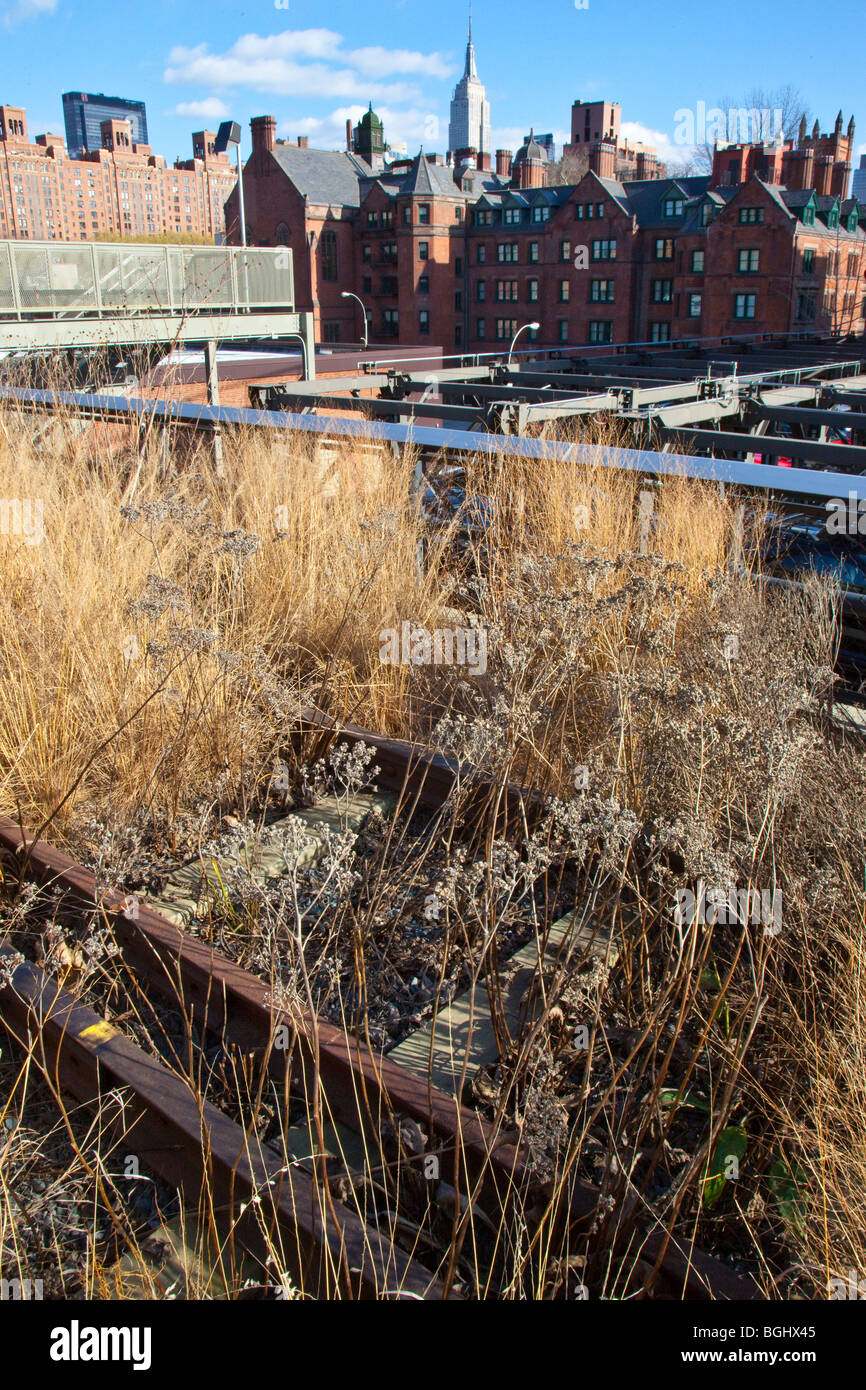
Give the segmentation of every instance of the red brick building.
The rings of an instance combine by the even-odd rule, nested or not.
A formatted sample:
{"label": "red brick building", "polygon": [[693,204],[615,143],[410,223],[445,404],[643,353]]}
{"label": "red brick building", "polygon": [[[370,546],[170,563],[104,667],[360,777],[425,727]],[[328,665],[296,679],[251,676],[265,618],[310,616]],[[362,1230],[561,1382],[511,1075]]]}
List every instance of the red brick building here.
{"label": "red brick building", "polygon": [[0,239],[88,241],[103,233],[114,237],[191,233],[212,238],[225,235],[224,204],[237,179],[227,155],[214,153],[215,134],[204,131],[193,134],[193,158],[170,167],[147,146],[133,143],[129,120],[106,120],[101,124],[102,148],[75,159],[69,158],[62,135],[44,134],[29,141],[25,109],[4,105],[0,107]]}
{"label": "red brick building", "polygon": [[[863,333],[866,286],[866,208],[846,196],[854,123],[843,137],[839,120],[833,138],[814,133],[770,158],[764,146],[739,146],[717,152],[714,177],[615,179],[618,131],[613,107],[603,113],[612,126],[590,140],[590,169],[575,186],[545,187],[546,157],[532,134],[515,156],[498,150],[495,173],[474,151],[458,151],[451,166],[428,154],[386,164],[371,121],[365,146],[363,120],[347,152],[310,150],[304,142],[277,141],[272,116],[253,120],[253,153],[243,173],[249,243],[293,247],[298,304],[316,313],[318,337],[325,341],[359,340],[360,307],[343,292],[359,296],[367,311],[371,340],[443,343],[447,350],[481,351],[508,343],[519,326],[538,320],[541,329],[529,336],[545,346],[677,340],[796,331]],[[238,240],[236,193],[226,205],[230,239]],[[784,172],[797,186],[780,182]]]}

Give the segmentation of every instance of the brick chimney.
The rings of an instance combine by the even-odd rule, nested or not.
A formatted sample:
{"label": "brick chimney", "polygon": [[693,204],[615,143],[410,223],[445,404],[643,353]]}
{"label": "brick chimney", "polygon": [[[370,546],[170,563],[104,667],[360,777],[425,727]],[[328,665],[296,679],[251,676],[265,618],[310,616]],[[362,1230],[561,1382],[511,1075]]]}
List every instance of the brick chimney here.
{"label": "brick chimney", "polygon": [[783,158],[782,182],[792,190],[805,190],[813,187],[813,170],[814,154],[812,149],[803,147],[796,150],[785,151]]}
{"label": "brick chimney", "polygon": [[616,146],[614,142],[609,140],[601,140],[592,150],[590,154],[590,168],[600,178],[611,179],[615,178],[615,164]]}
{"label": "brick chimney", "polygon": [[353,131],[351,118],[346,120],[346,149],[349,153],[353,152]]}
{"label": "brick chimney", "polygon": [[506,149],[498,149],[496,152],[496,174],[505,178],[510,178],[511,174],[512,158],[512,152]]}
{"label": "brick chimney", "polygon": [[264,152],[274,150],[276,143],[276,122],[275,117],[268,115],[252,118],[250,123],[252,136],[252,147],[255,152]]}
{"label": "brick chimney", "polygon": [[297,142],[298,148],[304,149],[308,148],[309,140],[307,136],[298,135]]}
{"label": "brick chimney", "polygon": [[490,172],[492,168],[491,156],[489,152],[480,152],[478,156],[477,166],[480,171]]}

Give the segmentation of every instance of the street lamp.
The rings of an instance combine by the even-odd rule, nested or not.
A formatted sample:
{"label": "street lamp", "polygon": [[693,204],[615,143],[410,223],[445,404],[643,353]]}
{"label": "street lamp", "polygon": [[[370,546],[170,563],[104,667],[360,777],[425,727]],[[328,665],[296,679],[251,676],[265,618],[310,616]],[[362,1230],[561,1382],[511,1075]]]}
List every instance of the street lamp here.
{"label": "street lamp", "polygon": [[522,332],[528,330],[537,331],[540,327],[540,322],[530,322],[520,327],[512,339],[509,351],[507,366],[511,367],[511,359],[515,343]]}
{"label": "street lamp", "polygon": [[240,219],[241,243],[243,247],[247,246],[244,201],[243,174],[241,158],[241,127],[238,122],[227,121],[220,124],[214,145],[215,153],[221,153],[227,151],[228,146],[232,145],[236,146],[236,153],[238,174],[239,215]]}
{"label": "street lamp", "polygon": [[341,297],[355,299],[359,304],[361,308],[364,328],[363,339],[363,346],[366,351],[368,345],[368,330],[367,313],[363,302],[358,296],[351,292],[343,291]]}

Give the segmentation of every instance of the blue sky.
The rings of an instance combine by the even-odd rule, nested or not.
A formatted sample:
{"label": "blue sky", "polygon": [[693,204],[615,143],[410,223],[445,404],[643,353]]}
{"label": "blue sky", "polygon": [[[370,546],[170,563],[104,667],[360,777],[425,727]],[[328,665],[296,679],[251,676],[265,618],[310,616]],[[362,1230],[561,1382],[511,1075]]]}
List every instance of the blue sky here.
{"label": "blue sky", "polygon": [[[309,135],[311,145],[343,147],[346,116],[356,119],[370,99],[385,121],[387,139],[444,151],[451,89],[462,71],[467,17],[465,0],[380,0],[373,5],[344,0],[149,0],[0,0],[0,101],[27,106],[31,137],[46,130],[62,132],[61,92],[72,89],[98,91],[146,100],[151,143],[170,160],[190,153],[190,131],[230,115],[245,124],[245,150],[249,150],[248,118],[272,112],[281,136]],[[657,143],[672,159],[677,110],[743,99],[752,90],[774,91],[787,82],[799,87],[823,131],[832,125],[839,107],[858,118],[857,153],[866,153],[866,79],[863,61],[866,21],[864,0],[838,0],[824,11],[811,0],[725,0],[712,5],[686,0],[590,0],[580,9],[573,0],[474,0],[473,23],[479,70],[490,98],[494,144],[515,148],[530,127],[565,138],[574,98],[619,100],[627,134]]]}

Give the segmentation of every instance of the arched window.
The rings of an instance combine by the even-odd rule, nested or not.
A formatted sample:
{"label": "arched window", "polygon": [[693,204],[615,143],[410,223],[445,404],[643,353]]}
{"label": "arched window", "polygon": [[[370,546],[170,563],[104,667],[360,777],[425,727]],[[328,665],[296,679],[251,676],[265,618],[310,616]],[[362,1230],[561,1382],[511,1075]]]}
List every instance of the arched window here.
{"label": "arched window", "polygon": [[290,230],[287,223],[281,221],[276,227],[274,239],[275,245],[280,246],[290,246]]}

